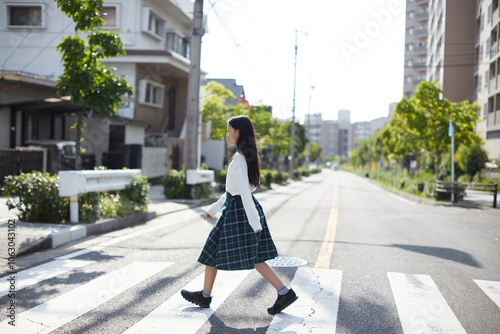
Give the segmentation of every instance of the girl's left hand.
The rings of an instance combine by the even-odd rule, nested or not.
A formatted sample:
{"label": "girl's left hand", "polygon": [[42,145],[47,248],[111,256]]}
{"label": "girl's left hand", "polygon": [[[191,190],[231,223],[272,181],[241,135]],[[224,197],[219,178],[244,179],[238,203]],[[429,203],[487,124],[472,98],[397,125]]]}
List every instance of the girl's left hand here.
{"label": "girl's left hand", "polygon": [[207,220],[212,220],[213,218],[210,214],[206,213],[205,214],[203,218]]}
{"label": "girl's left hand", "polygon": [[263,230],[261,229],[260,229],[253,232],[257,233],[259,232]]}

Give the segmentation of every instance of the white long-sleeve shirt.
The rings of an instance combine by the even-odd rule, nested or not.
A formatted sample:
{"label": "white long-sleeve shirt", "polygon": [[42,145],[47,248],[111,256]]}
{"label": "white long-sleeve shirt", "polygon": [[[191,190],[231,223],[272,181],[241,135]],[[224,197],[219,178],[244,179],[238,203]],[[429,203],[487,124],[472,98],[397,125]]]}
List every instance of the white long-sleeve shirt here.
{"label": "white long-sleeve shirt", "polygon": [[[262,229],[260,218],[258,211],[253,200],[251,192],[253,192],[256,188],[250,185],[248,176],[247,163],[243,153],[237,152],[234,156],[228,168],[226,180],[226,192],[229,192],[233,196],[237,195],[241,196],[245,212],[247,216],[250,226],[256,231]],[[226,194],[224,193],[206,212],[213,217],[219,212],[221,211],[226,199]]]}

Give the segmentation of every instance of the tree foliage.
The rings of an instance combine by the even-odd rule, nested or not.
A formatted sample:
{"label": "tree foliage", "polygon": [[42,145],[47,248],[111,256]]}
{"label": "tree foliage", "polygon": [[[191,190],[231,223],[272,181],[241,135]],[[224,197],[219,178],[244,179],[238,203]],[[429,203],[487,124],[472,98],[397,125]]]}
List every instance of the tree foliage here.
{"label": "tree foliage", "polygon": [[398,103],[389,123],[380,133],[379,138],[385,152],[388,156],[400,157],[407,154],[417,154],[423,150],[428,154],[434,166],[436,175],[438,175],[438,168],[441,155],[447,151],[451,140],[448,134],[450,115],[452,118],[455,131],[455,146],[468,145],[479,141],[479,137],[474,133],[475,123],[478,119],[477,114],[480,106],[468,102],[454,103],[442,97],[442,91],[435,82],[422,81],[417,87],[414,95],[409,99],[405,97]]}
{"label": "tree foliage", "polygon": [[[65,37],[57,47],[61,54],[64,65],[64,70],[57,82],[58,93],[62,95],[71,95],[71,103],[82,103],[82,108],[78,115],[76,126],[76,169],[81,169],[81,146],[83,127],[83,115],[86,109],[90,109],[99,113],[112,115],[117,109],[122,100],[123,95],[132,95],[132,90],[127,81],[122,77],[117,77],[113,74],[114,69],[104,65],[99,59],[121,56],[125,54],[124,48],[120,38],[115,31],[100,31],[99,28],[105,23],[101,17],[101,10],[104,0],[56,0],[57,6],[67,15],[74,20],[76,35]],[[86,41],[78,35],[79,31],[86,34]]]}
{"label": "tree foliage", "polygon": [[462,145],[457,152],[457,161],[458,165],[465,173],[469,175],[471,179],[485,167],[485,163],[488,162],[488,155],[480,143],[475,143],[469,146]]}

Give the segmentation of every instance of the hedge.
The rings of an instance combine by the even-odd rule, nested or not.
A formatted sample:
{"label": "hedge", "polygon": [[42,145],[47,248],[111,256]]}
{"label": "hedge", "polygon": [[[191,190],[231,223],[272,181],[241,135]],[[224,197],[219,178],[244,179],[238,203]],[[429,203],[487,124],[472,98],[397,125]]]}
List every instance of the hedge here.
{"label": "hedge", "polygon": [[[5,176],[2,192],[4,196],[8,197],[7,204],[9,210],[17,209],[19,213],[17,218],[21,221],[37,223],[69,223],[69,197],[59,197],[59,177],[37,171],[14,176]],[[135,175],[132,182],[125,190],[118,192],[104,192],[83,194],[78,196],[79,216],[82,223],[94,222],[101,218],[121,217],[136,212],[146,211],[150,202],[147,197],[149,192],[150,186],[145,176],[139,178]]]}

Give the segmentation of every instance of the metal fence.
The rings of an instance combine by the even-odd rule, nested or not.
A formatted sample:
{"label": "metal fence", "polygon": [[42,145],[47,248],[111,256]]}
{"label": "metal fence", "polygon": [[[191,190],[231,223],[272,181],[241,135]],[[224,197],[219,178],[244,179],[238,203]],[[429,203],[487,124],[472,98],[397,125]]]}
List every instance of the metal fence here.
{"label": "metal fence", "polygon": [[44,149],[12,149],[0,148],[0,186],[3,186],[5,176],[12,175],[19,175],[22,173],[28,173],[34,171],[45,171],[44,167],[46,158],[45,157],[46,153]]}

